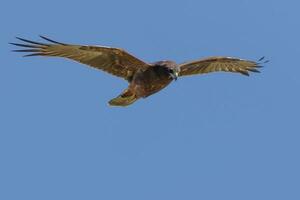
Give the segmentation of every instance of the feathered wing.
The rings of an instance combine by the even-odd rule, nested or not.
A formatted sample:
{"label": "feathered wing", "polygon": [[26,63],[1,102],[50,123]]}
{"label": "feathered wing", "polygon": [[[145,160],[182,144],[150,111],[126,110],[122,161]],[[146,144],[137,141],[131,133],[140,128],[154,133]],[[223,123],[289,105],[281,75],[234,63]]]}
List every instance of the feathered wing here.
{"label": "feathered wing", "polygon": [[240,73],[244,75],[249,76],[249,72],[259,72],[258,68],[263,67],[260,65],[269,61],[264,61],[264,57],[258,60],[258,62],[229,57],[210,57],[208,58],[207,58],[195,61],[189,62],[184,63],[180,65],[180,71],[179,76],[183,76],[199,74],[214,72],[219,71],[229,72]]}
{"label": "feathered wing", "polygon": [[136,70],[143,68],[147,68],[150,66],[148,64],[142,61],[123,50],[118,48],[107,47],[101,46],[93,46],[73,45],[61,43],[52,40],[42,36],[39,36],[51,43],[49,44],[32,41],[16,37],[16,38],[26,43],[22,44],[16,43],[10,43],[19,47],[23,47],[26,49],[16,50],[13,51],[20,52],[29,52],[30,54],[24,56],[52,56],[68,58],[76,61],[107,72],[116,76],[121,77],[128,80],[133,75]]}

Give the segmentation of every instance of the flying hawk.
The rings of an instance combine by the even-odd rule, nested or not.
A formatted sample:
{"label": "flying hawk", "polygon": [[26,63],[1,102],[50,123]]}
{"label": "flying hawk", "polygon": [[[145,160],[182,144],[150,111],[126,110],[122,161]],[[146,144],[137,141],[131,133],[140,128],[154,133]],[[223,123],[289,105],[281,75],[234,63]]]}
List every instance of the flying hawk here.
{"label": "flying hawk", "polygon": [[249,76],[249,72],[259,72],[258,68],[262,67],[261,65],[267,62],[263,57],[256,62],[237,58],[227,57],[211,57],[184,63],[178,64],[172,61],[161,61],[153,63],[147,63],[135,57],[124,50],[119,48],[100,46],[96,46],[74,45],[57,42],[43,36],[39,36],[43,39],[51,43],[44,43],[36,42],[17,37],[24,44],[16,43],[10,43],[10,44],[25,48],[20,50],[13,50],[16,52],[29,52],[31,53],[25,56],[51,56],[68,58],[76,61],[104,71],[116,76],[123,78],[129,82],[129,86],[117,97],[109,101],[110,106],[127,106],[133,103],[140,98],[145,98],[161,90],[179,77],[198,74],[202,74],[211,72],[220,71],[239,73],[243,75]]}

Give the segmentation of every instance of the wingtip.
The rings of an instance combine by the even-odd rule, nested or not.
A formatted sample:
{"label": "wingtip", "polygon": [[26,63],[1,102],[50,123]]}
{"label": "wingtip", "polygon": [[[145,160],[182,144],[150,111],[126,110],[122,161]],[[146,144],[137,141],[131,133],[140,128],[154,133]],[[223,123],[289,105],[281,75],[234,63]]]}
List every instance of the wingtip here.
{"label": "wingtip", "polygon": [[27,42],[27,40],[23,38],[16,36],[15,38],[24,42]]}
{"label": "wingtip", "polygon": [[19,37],[17,37],[15,38],[23,42],[32,44],[42,46],[49,46],[46,44],[42,43],[33,41]]}
{"label": "wingtip", "polygon": [[254,68],[250,68],[252,69],[248,69],[248,71],[256,73],[260,73],[260,71]]}
{"label": "wingtip", "polygon": [[262,57],[259,59],[258,58],[258,62],[257,60],[258,64],[265,64],[269,62],[271,60],[266,60],[266,57],[264,56]]}
{"label": "wingtip", "polygon": [[7,44],[11,45],[18,46],[18,45],[19,44],[10,42]]}
{"label": "wingtip", "polygon": [[261,61],[265,59],[265,56],[262,56],[258,61],[260,62]]}
{"label": "wingtip", "polygon": [[67,45],[66,44],[52,40],[53,39],[50,39],[47,37],[40,35],[39,36],[39,37],[49,42],[51,42],[55,44],[63,45]]}
{"label": "wingtip", "polygon": [[248,71],[239,71],[242,75],[249,76],[250,76]]}
{"label": "wingtip", "polygon": [[25,57],[38,56],[43,56],[43,54],[41,53],[32,53],[34,54],[29,54],[22,56]]}
{"label": "wingtip", "polygon": [[39,37],[43,39],[48,38],[42,35],[38,35]]}

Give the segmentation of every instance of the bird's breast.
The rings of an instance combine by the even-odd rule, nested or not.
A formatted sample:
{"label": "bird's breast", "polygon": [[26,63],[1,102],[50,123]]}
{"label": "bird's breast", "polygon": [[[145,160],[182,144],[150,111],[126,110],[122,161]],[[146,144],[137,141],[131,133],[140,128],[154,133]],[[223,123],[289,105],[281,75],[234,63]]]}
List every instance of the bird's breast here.
{"label": "bird's breast", "polygon": [[164,88],[169,84],[171,83],[172,79],[168,73],[162,70],[159,70],[151,68],[147,70],[142,72],[137,72],[133,78],[132,82],[131,82],[130,86],[136,93],[139,97],[144,97],[144,98],[153,94],[159,91]]}

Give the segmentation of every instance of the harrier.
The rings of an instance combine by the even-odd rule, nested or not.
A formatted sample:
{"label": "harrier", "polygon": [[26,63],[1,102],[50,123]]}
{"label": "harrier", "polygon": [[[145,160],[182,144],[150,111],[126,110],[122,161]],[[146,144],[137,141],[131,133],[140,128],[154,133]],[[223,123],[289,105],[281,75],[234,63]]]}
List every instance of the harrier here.
{"label": "harrier", "polygon": [[25,56],[49,56],[69,58],[76,61],[104,71],[116,76],[123,78],[129,82],[129,86],[117,97],[109,101],[110,106],[127,106],[133,103],[140,98],[145,98],[161,90],[179,77],[206,73],[220,71],[239,73],[243,75],[249,76],[249,72],[259,72],[258,68],[262,67],[261,65],[267,62],[263,57],[256,62],[237,58],[227,57],[211,57],[184,63],[178,64],[172,61],[162,61],[151,63],[147,63],[135,57],[124,50],[119,48],[100,46],[96,46],[74,45],[57,42],[43,36],[39,36],[43,39],[51,43],[44,43],[36,42],[17,37],[17,38],[24,43],[9,43],[24,48],[19,50],[13,50],[16,52],[29,52],[31,53]]}

